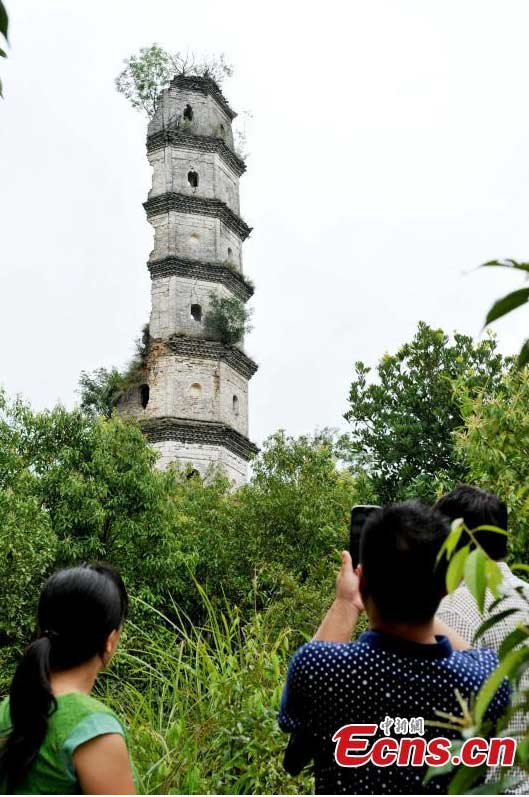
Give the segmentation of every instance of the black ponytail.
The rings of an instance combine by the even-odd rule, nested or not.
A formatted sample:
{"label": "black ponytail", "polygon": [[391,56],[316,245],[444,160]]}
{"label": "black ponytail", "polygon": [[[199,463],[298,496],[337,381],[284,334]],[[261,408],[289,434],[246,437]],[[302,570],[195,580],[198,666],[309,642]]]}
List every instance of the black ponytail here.
{"label": "black ponytail", "polygon": [[58,708],[51,689],[50,676],[51,671],[63,671],[77,666],[103,653],[108,636],[112,631],[121,627],[128,609],[128,598],[122,579],[110,566],[98,564],[66,569],[53,574],[45,584],[40,596],[38,610],[38,637],[26,650],[17,667],[9,692],[9,702],[11,729],[0,748],[0,779],[7,793],[13,793],[26,777],[46,736],[49,716]]}
{"label": "black ponytail", "polygon": [[50,673],[50,654],[51,640],[46,637],[41,637],[32,643],[27,649],[16,670],[10,689],[10,707],[12,730],[0,751],[0,770],[5,778],[6,793],[13,793],[18,783],[29,770],[43,741],[46,734],[48,718],[56,707],[56,702],[51,690],[49,677]]}

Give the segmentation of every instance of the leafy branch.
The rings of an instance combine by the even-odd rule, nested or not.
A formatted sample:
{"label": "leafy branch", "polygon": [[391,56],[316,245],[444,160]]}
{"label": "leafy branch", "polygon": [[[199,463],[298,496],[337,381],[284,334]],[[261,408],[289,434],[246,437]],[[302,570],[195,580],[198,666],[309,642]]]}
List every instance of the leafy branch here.
{"label": "leafy branch", "polygon": [[[9,21],[7,12],[2,0],[0,0],[0,35],[5,41],[6,46],[9,42],[8,37],[8,33]],[[5,50],[0,46],[0,57],[6,58],[7,54]],[[4,98],[3,97],[3,89],[1,79],[0,81],[0,97]]]}
{"label": "leafy branch", "polygon": [[[516,309],[529,301],[529,288],[522,288],[509,293],[495,302],[489,310],[485,322],[486,326]],[[492,260],[485,263],[480,266],[482,268],[499,267],[517,270],[525,272],[527,276],[526,279],[529,278],[529,263],[522,263],[510,258],[503,260]],[[529,337],[524,342],[519,353],[517,363],[519,367],[523,367],[529,363]]]}
{"label": "leafy branch", "polygon": [[214,339],[219,340],[227,345],[233,346],[240,342],[251,329],[250,319],[251,311],[238,299],[234,297],[219,298],[216,294],[210,293],[210,308],[206,314],[204,322],[207,333]]}

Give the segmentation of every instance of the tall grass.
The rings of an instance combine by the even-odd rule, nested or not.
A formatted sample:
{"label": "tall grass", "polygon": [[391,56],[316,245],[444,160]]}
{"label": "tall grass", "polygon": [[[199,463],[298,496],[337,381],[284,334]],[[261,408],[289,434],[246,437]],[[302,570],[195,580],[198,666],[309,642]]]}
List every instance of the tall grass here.
{"label": "tall grass", "polygon": [[308,774],[294,780],[283,772],[282,758],[287,738],[278,730],[276,717],[289,654],[291,631],[268,633],[262,614],[256,614],[250,622],[243,625],[237,608],[215,609],[199,586],[207,620],[202,627],[195,627],[175,608],[175,622],[159,616],[159,623],[147,625],[159,628],[153,636],[135,625],[131,628],[115,667],[102,684],[104,697],[128,725],[133,759],[138,771],[140,789],[146,793],[312,793],[312,780]]}

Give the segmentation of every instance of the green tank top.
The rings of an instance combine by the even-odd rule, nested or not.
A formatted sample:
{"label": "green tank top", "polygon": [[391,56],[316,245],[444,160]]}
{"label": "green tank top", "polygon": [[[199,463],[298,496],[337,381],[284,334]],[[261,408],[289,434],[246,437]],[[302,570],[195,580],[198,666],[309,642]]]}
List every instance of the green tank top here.
{"label": "green tank top", "polygon": [[[126,732],[115,714],[102,703],[91,696],[81,693],[70,693],[57,697],[57,709],[49,718],[47,732],[30,772],[16,793],[23,794],[80,794],[81,790],[73,764],[73,754],[80,745],[100,735],[111,733],[118,733],[126,739]],[[10,729],[9,697],[0,704],[0,738],[8,734]],[[5,793],[5,784],[2,784],[2,793]]]}

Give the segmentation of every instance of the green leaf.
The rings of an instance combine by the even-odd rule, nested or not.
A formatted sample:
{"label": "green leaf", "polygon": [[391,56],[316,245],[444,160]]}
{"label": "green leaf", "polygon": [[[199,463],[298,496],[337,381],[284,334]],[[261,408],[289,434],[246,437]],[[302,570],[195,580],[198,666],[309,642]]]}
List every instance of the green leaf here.
{"label": "green leaf", "polygon": [[470,546],[468,544],[454,554],[450,561],[446,575],[446,585],[448,593],[453,592],[459,585],[462,579],[465,562],[470,550]]}
{"label": "green leaf", "polygon": [[1,48],[0,49],[0,57],[4,57],[5,58],[7,57],[7,53]]}
{"label": "green leaf", "polygon": [[517,670],[519,666],[529,659],[529,647],[524,647],[516,650],[511,650],[500,663],[500,664],[491,674],[480,690],[477,696],[475,706],[475,714],[476,722],[480,725],[488,707],[505,677],[511,678],[513,673]]}
{"label": "green leaf", "polygon": [[485,573],[487,586],[495,598],[500,596],[499,588],[503,580],[501,572],[497,562],[491,559],[487,559],[485,565]]}
{"label": "green leaf", "polygon": [[470,793],[474,795],[495,795],[499,794],[512,793],[510,790],[518,787],[521,783],[520,777],[508,776],[502,775],[499,780],[495,780],[491,782],[487,782],[473,789]]}
{"label": "green leaf", "polygon": [[488,606],[488,612],[491,613],[505,600],[506,600],[507,596],[506,595],[502,595],[492,603]]}
{"label": "green leaf", "polygon": [[8,42],[8,15],[2,0],[0,0],[0,32]]}
{"label": "green leaf", "polygon": [[462,533],[465,527],[462,519],[459,519],[452,522],[451,531],[446,541],[447,558],[449,558],[457,546]]}
{"label": "green leaf", "polygon": [[466,559],[464,567],[464,576],[465,582],[469,590],[476,600],[480,611],[483,612],[486,587],[485,562],[487,558],[482,549],[479,548],[472,551]]}
{"label": "green leaf", "polygon": [[529,339],[526,339],[518,355],[517,364],[520,369],[529,363]]}
{"label": "green leaf", "polygon": [[523,570],[527,572],[529,572],[529,565],[521,563],[516,563],[512,565],[511,566],[511,570]]}
{"label": "green leaf", "polygon": [[526,737],[520,741],[517,746],[517,758],[521,764],[526,768],[529,764],[529,738]]}
{"label": "green leaf", "polygon": [[508,532],[505,530],[493,525],[484,524],[472,529],[472,532],[485,531],[489,531],[507,536],[508,536]]}
{"label": "green leaf", "polygon": [[522,288],[508,294],[501,299],[495,302],[489,311],[486,318],[485,325],[489,324],[515,309],[528,301],[529,297],[529,288]]}
{"label": "green leaf", "polygon": [[454,769],[454,765],[451,760],[445,764],[439,767],[431,766],[427,769],[426,774],[423,780],[423,785],[425,785],[434,778],[439,776],[444,775],[450,772]]}
{"label": "green leaf", "polygon": [[467,767],[463,765],[459,766],[454,777],[451,781],[448,787],[448,795],[456,795],[467,794],[471,786],[483,777],[487,769],[486,764],[476,767]]}
{"label": "green leaf", "polygon": [[481,624],[475,633],[473,639],[473,643],[475,642],[485,633],[498,622],[499,622],[514,613],[520,610],[516,608],[511,608],[498,613],[490,617],[485,621]]}
{"label": "green leaf", "polygon": [[508,652],[522,642],[529,639],[529,629],[525,626],[520,626],[522,627],[516,628],[507,635],[503,640],[500,646],[498,653],[500,660],[503,660]]}
{"label": "green leaf", "polygon": [[512,269],[521,270],[529,272],[529,263],[521,263],[516,261],[512,259],[506,259],[502,261],[498,260],[492,260],[487,262],[480,265],[479,268],[490,267],[500,267]]}
{"label": "green leaf", "polygon": [[462,519],[457,519],[451,522],[451,531],[445,539],[438,553],[436,560],[436,565],[442,557],[443,553],[446,553],[446,558],[449,559],[458,542],[465,527]]}

